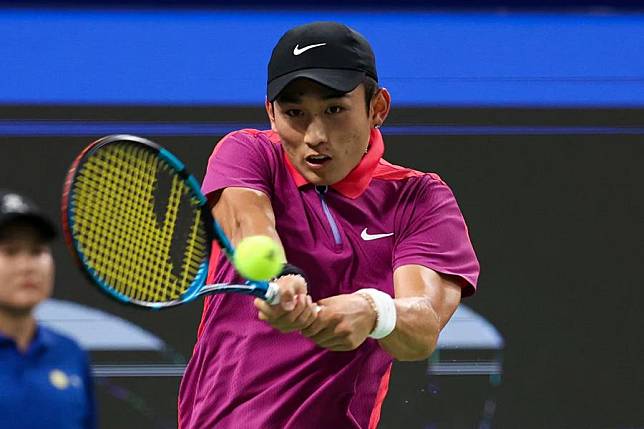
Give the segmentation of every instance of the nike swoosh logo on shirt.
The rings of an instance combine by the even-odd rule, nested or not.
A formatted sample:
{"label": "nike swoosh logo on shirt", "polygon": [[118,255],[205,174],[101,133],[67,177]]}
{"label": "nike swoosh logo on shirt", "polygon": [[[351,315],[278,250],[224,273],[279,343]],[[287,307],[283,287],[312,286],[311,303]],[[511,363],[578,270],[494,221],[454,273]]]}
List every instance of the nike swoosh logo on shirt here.
{"label": "nike swoosh logo on shirt", "polygon": [[363,240],[368,241],[374,240],[387,237],[392,236],[394,233],[372,234],[367,233],[367,228],[365,228],[361,233],[361,235],[360,235]]}
{"label": "nike swoosh logo on shirt", "polygon": [[320,43],[318,44],[314,44],[299,48],[299,44],[295,46],[294,50],[293,51],[293,55],[297,56],[311,49],[322,46],[326,45],[326,43]]}

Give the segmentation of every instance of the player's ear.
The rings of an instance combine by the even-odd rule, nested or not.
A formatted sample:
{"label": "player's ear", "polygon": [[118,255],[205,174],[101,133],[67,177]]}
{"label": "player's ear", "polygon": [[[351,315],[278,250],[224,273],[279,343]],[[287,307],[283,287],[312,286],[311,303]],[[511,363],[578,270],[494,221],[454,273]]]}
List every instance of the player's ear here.
{"label": "player's ear", "polygon": [[273,132],[277,132],[275,124],[274,102],[270,102],[266,96],[265,101],[265,108],[271,125],[271,129]]}
{"label": "player's ear", "polygon": [[386,88],[379,88],[372,98],[370,105],[370,120],[372,128],[378,128],[384,123],[389,113],[391,105],[391,96]]}

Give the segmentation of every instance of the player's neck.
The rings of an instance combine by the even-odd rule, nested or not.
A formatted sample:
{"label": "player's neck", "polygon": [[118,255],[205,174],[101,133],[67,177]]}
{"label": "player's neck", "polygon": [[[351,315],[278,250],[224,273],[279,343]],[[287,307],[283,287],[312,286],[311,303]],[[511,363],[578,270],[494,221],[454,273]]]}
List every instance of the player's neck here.
{"label": "player's neck", "polygon": [[23,352],[26,351],[33,338],[36,328],[36,321],[31,312],[19,313],[8,311],[6,309],[0,308],[0,333],[5,336],[13,339],[16,343],[18,349]]}

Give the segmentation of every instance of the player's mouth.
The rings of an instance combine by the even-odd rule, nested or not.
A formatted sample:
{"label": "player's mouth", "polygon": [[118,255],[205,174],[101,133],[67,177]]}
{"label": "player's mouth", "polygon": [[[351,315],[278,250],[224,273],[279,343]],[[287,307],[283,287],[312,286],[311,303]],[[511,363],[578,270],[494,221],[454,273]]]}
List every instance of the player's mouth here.
{"label": "player's mouth", "polygon": [[310,155],[304,158],[308,168],[315,170],[322,168],[333,159],[330,156],[322,154],[317,154],[315,155]]}
{"label": "player's mouth", "polygon": [[20,286],[24,289],[30,290],[33,289],[39,289],[40,287],[40,283],[34,280],[26,280],[22,282],[21,281]]}

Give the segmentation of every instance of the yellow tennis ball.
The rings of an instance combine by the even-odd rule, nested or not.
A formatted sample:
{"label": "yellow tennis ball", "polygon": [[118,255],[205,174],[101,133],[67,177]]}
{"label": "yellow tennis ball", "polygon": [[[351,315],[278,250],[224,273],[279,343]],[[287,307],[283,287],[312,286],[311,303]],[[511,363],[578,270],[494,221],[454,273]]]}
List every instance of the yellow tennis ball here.
{"label": "yellow tennis ball", "polygon": [[234,260],[234,264],[238,272],[247,279],[257,281],[266,281],[271,279],[278,275],[282,269],[283,264],[282,262],[281,251],[277,243],[271,237],[260,235],[245,237],[238,245],[235,251]]}

